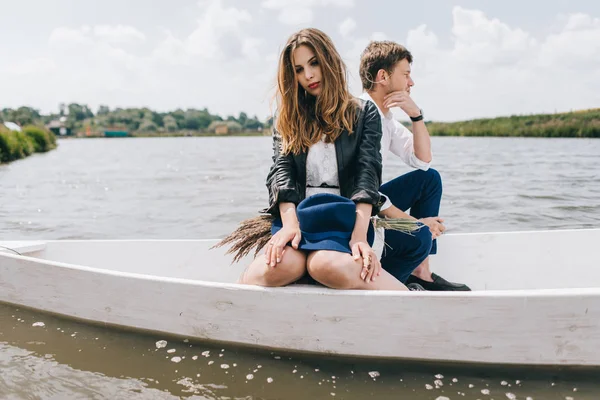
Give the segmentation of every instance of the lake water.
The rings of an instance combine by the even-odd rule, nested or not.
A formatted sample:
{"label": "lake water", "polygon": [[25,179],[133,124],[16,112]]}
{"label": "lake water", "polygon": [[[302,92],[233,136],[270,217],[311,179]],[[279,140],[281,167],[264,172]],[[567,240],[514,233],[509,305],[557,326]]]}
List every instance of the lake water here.
{"label": "lake water", "polygon": [[[213,399],[507,399],[600,399],[600,370],[585,370],[464,366],[430,363],[389,362],[296,355],[195,343],[86,325],[7,305],[0,305],[0,399],[172,399],[176,398]],[[240,220],[252,216],[268,202],[264,180],[270,163],[270,137],[235,138],[164,138],[61,140],[57,149],[0,167],[0,240],[33,239],[179,239],[218,238],[230,232]],[[451,233],[600,227],[600,140],[496,138],[437,138],[433,140],[435,166],[445,181],[441,212]],[[393,159],[383,175],[386,180],[409,170]],[[156,341],[168,339],[167,347],[157,349]],[[44,327],[31,326],[43,321]]]}

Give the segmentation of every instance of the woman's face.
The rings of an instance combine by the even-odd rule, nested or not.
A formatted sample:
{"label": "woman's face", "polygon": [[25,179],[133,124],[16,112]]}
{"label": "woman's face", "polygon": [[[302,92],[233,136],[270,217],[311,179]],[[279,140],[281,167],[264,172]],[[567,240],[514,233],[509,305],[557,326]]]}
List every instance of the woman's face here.
{"label": "woman's face", "polygon": [[309,94],[313,96],[318,96],[322,91],[322,79],[321,68],[314,53],[311,48],[305,45],[300,45],[293,53],[293,63],[295,70],[296,79],[303,89]]}

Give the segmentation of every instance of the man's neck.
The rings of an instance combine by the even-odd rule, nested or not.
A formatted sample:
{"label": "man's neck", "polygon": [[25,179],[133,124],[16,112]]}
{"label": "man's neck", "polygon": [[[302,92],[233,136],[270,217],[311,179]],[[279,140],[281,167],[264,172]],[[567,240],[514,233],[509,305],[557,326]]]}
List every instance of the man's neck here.
{"label": "man's neck", "polygon": [[367,92],[372,99],[384,115],[388,113],[390,109],[383,107],[385,94],[379,91],[369,91]]}

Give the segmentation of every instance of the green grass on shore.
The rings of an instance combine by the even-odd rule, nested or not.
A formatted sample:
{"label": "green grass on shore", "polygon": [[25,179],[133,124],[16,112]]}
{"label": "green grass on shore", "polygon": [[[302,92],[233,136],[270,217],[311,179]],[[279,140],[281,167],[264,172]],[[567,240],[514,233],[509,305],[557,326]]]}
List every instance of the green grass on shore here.
{"label": "green grass on shore", "polygon": [[46,152],[56,147],[56,142],[54,134],[36,126],[30,125],[23,127],[21,132],[11,131],[0,125],[0,163],[5,163],[26,157],[36,152]]}
{"label": "green grass on shore", "polygon": [[545,137],[600,138],[600,108],[565,113],[502,117],[490,119],[480,119],[450,123],[436,122],[428,122],[427,126],[431,135],[436,136],[486,136],[509,137]]}

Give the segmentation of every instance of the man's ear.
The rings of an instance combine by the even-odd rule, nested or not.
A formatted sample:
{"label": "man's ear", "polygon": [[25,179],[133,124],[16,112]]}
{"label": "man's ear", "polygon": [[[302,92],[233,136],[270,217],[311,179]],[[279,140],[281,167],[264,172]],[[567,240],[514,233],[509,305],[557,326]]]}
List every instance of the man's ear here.
{"label": "man's ear", "polygon": [[376,80],[375,78],[376,83],[381,83],[379,84],[387,85],[389,77],[387,71],[383,70],[385,69],[379,69],[377,73]]}

